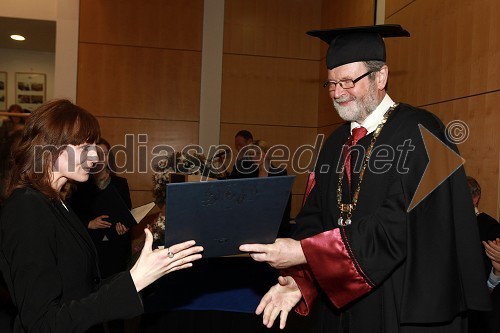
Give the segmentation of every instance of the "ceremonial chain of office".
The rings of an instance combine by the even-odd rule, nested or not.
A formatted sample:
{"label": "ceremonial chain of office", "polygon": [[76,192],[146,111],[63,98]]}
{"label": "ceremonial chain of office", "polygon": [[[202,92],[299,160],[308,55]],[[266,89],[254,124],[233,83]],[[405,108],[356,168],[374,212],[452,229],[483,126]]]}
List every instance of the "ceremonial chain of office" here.
{"label": "ceremonial chain of office", "polygon": [[[377,127],[374,132],[370,145],[367,150],[365,156],[362,168],[360,172],[359,178],[352,202],[347,204],[342,203],[342,184],[344,176],[345,160],[340,171],[337,190],[337,201],[338,207],[340,211],[340,216],[338,220],[338,225],[343,227],[347,226],[351,224],[351,218],[353,213],[356,208],[358,198],[361,187],[362,180],[370,158],[373,149],[376,141],[386,122],[392,111],[399,105],[396,103],[387,110],[381,122]],[[350,158],[350,151],[346,157],[346,158]]]}

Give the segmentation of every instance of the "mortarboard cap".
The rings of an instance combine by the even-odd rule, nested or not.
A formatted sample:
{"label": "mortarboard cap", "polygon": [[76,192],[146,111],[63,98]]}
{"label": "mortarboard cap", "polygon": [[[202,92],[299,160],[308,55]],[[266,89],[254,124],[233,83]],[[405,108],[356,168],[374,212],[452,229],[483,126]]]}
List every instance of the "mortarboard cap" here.
{"label": "mortarboard cap", "polygon": [[386,24],[384,25],[365,26],[324,30],[316,30],[308,31],[307,34],[314,37],[318,37],[329,45],[326,58],[327,68],[330,69],[349,63],[361,61],[369,61],[373,60],[386,61],[386,52],[383,38],[388,37],[409,37],[410,33],[402,28],[400,25],[392,24]]}

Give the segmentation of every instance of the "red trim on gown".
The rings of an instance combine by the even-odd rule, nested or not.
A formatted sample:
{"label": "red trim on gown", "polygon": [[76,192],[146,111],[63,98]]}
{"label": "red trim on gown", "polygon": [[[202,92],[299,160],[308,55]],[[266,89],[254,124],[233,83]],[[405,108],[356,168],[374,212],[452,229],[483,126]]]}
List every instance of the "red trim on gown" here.
{"label": "red trim on gown", "polygon": [[302,293],[303,297],[297,309],[298,314],[307,314],[310,306],[317,296],[317,291],[314,281],[314,279],[336,307],[340,308],[371,291],[373,287],[361,274],[353,261],[340,233],[340,229],[333,229],[305,239],[301,240],[301,245],[308,263],[308,267],[298,267],[292,270],[291,269],[283,271],[293,277]]}
{"label": "red trim on gown", "polygon": [[315,178],[315,172],[311,172],[308,177],[308,181],[307,181],[305,194],[303,200],[302,205],[303,207],[309,195],[314,187],[316,183]]}

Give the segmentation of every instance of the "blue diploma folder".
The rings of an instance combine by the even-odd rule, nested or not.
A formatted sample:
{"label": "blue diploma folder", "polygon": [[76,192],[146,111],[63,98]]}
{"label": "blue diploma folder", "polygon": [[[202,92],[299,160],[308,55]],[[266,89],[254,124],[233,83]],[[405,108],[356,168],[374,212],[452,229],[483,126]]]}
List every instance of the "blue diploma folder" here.
{"label": "blue diploma folder", "polygon": [[241,244],[252,243],[274,243],[289,197],[295,176],[276,176],[270,177],[178,183],[167,184],[166,193],[166,217],[165,246],[168,247],[178,243],[193,239],[200,245],[204,247],[203,258],[241,254],[238,248]]}

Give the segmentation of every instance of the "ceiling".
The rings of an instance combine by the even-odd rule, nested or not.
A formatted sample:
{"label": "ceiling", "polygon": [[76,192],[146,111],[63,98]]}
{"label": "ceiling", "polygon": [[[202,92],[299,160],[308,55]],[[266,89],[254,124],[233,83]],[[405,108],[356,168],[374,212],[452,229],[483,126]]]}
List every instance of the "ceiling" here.
{"label": "ceiling", "polygon": [[[0,17],[0,48],[37,51],[40,52],[55,52],[56,21],[52,21],[25,19]],[[21,42],[15,41],[9,37],[13,34],[23,35],[27,40]]]}

